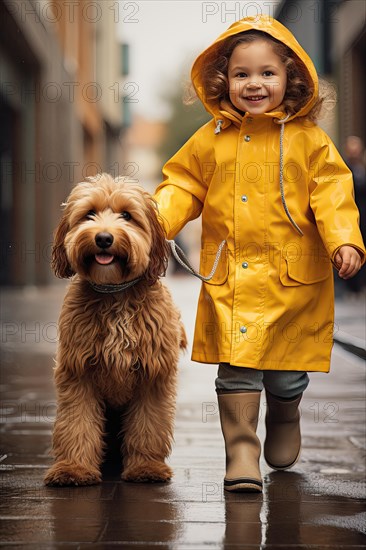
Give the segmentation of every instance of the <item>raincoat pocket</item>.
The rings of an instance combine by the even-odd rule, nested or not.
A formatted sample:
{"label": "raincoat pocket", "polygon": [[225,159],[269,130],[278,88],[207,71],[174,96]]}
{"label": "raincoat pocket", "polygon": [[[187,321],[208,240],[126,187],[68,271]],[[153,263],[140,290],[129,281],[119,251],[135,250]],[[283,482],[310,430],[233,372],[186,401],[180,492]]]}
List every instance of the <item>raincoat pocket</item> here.
{"label": "raincoat pocket", "polygon": [[[229,264],[228,251],[227,246],[224,246],[220,257],[218,262],[217,267],[213,276],[209,281],[205,281],[204,280],[205,284],[214,285],[221,285],[225,283],[228,277],[229,269]],[[200,274],[206,277],[209,276],[213,269],[217,253],[217,247],[205,246],[205,248],[201,249],[200,256]]]}
{"label": "raincoat pocket", "polygon": [[297,286],[316,283],[327,279],[331,273],[331,263],[328,257],[316,257],[312,254],[302,254],[301,258],[300,258],[295,261],[290,258],[281,257],[280,274],[280,280],[283,286]]}

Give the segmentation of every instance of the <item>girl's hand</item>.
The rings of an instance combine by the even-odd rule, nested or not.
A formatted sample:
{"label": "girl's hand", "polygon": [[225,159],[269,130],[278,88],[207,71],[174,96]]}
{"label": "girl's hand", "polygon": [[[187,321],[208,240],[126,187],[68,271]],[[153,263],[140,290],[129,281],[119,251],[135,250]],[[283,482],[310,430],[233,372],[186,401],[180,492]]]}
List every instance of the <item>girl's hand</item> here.
{"label": "girl's hand", "polygon": [[361,267],[361,259],[359,254],[356,249],[351,246],[346,245],[341,247],[338,251],[335,256],[335,261],[336,265],[339,270],[338,276],[344,279],[348,279],[356,275]]}

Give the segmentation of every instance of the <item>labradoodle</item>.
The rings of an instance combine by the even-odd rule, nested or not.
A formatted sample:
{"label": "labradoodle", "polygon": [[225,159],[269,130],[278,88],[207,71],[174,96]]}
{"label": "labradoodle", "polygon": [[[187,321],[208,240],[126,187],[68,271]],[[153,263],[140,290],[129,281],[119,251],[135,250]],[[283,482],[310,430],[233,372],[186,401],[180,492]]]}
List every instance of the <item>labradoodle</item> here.
{"label": "labradoodle", "polygon": [[75,186],[66,202],[62,219],[55,233],[52,264],[56,275],[62,278],[72,278],[62,309],[59,322],[59,341],[55,368],[58,408],[53,437],[53,453],[55,461],[45,476],[46,485],[88,485],[100,482],[106,406],[121,410],[121,421],[123,469],[122,478],[127,481],[168,481],[173,472],[165,461],[171,450],[175,409],[177,366],[180,348],[186,348],[186,335],[178,312],[167,289],[158,278],[166,272],[167,250],[163,231],[159,223],[154,201],[142,187],[123,178],[113,178],[107,174],[100,174]]}

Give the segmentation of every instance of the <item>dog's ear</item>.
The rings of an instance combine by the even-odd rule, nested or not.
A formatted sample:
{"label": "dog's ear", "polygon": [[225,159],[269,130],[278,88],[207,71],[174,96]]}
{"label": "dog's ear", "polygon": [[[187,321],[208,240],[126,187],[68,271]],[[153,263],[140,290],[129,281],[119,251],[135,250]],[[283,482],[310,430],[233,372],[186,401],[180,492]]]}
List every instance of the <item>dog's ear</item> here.
{"label": "dog's ear", "polygon": [[66,214],[64,214],[55,232],[54,236],[54,240],[52,252],[52,258],[51,265],[54,272],[57,277],[62,278],[69,278],[75,274],[70,265],[68,260],[64,243],[65,238],[68,231],[69,227]]}
{"label": "dog's ear", "polygon": [[158,220],[158,214],[156,204],[151,198],[148,210],[148,216],[151,229],[152,239],[152,245],[150,253],[150,261],[145,276],[149,283],[150,284],[154,284],[158,278],[165,275],[168,263],[169,248],[165,238],[164,231]]}

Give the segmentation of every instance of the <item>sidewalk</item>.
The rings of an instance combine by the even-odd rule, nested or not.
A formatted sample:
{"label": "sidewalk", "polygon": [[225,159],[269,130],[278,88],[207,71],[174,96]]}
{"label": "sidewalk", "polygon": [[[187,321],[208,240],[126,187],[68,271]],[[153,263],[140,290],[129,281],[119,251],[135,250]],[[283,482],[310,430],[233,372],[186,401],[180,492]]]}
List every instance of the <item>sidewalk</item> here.
{"label": "sidewalk", "polygon": [[[153,547],[182,550],[225,549],[307,549],[328,550],[366,548],[364,503],[365,493],[365,377],[363,360],[334,345],[331,374],[311,374],[311,383],[302,404],[303,449],[300,462],[289,472],[274,472],[263,463],[264,495],[223,494],[224,448],[220,429],[214,383],[217,367],[190,363],[188,353],[181,360],[175,443],[171,461],[176,476],[168,485],[128,484],[116,478],[108,478],[99,486],[84,488],[48,488],[43,486],[42,479],[48,464],[55,405],[52,376],[52,357],[55,351],[56,325],[65,287],[61,284],[46,289],[2,290],[1,314],[5,330],[2,339],[2,432],[0,457],[1,463],[1,547],[8,548],[53,549],[60,548],[91,548],[106,549],[118,547],[138,550]],[[179,304],[191,343],[199,281],[182,276],[166,280]],[[364,334],[364,317],[360,305],[337,303],[337,322],[342,331],[358,338]],[[263,442],[265,404],[263,400],[259,436]]]}
{"label": "sidewalk", "polygon": [[357,298],[357,295],[349,299],[337,300],[335,309],[336,319],[334,330],[334,340],[348,350],[356,354],[366,360],[366,294]]}

